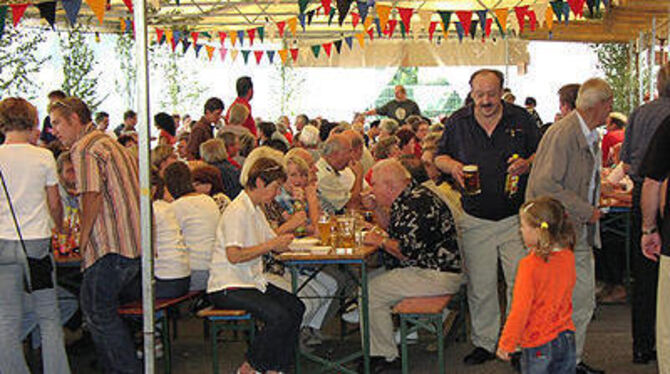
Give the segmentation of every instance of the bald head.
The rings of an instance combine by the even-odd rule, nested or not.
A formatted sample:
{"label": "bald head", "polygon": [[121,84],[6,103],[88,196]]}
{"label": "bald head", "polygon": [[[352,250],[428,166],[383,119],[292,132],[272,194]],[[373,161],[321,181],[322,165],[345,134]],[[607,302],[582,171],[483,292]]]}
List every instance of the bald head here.
{"label": "bald head", "polygon": [[386,159],[375,164],[372,169],[372,186],[376,201],[381,207],[390,207],[393,202],[411,182],[412,177],[405,167],[396,159]]}

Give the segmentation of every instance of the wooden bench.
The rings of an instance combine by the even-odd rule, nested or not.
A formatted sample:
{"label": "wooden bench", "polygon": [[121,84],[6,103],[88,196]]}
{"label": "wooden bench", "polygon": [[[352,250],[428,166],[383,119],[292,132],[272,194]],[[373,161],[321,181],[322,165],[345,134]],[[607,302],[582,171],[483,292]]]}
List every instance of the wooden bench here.
{"label": "wooden bench", "polygon": [[401,352],[402,370],[403,374],[409,373],[408,351],[407,344],[407,337],[409,333],[423,329],[437,335],[438,370],[440,374],[445,374],[444,351],[444,331],[442,325],[444,312],[454,295],[444,295],[424,297],[415,297],[405,298],[394,306],[393,312],[399,316],[401,327]]}
{"label": "wooden bench", "polygon": [[[228,310],[216,309],[211,307],[198,311],[197,316],[204,319],[209,325],[210,329],[210,337],[212,352],[212,366],[214,374],[218,374],[218,354],[219,342],[224,342],[224,338],[219,338],[218,332],[223,330],[238,331],[247,331],[249,334],[249,343],[255,338],[255,322],[251,314],[244,310]],[[236,324],[241,321],[245,323],[240,324]]]}
{"label": "wooden bench", "polygon": [[[171,344],[169,323],[170,317],[169,310],[176,307],[182,303],[193,299],[203,295],[203,291],[191,291],[181,297],[166,299],[158,299],[154,301],[155,322],[160,322],[162,332],[161,337],[164,348],[164,370],[166,374],[171,374]],[[130,303],[125,304],[119,307],[117,311],[119,315],[126,316],[143,316],[142,300],[138,300]],[[173,329],[176,339],[176,319],[173,319]]]}

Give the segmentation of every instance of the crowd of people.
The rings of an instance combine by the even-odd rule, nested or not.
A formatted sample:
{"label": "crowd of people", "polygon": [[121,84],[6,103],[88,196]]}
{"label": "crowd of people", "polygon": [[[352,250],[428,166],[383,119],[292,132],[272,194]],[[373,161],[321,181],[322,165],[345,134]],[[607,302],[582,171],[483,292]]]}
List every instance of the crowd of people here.
{"label": "crowd of people", "polygon": [[[295,350],[323,343],[322,327],[331,314],[332,298],[348,286],[337,273],[304,269],[299,277],[311,281],[294,296],[289,273],[275,255],[286,252],[296,236],[318,235],[317,221],[359,210],[373,211],[375,224],[364,234],[363,244],[379,248],[383,255],[369,282],[369,321],[371,366],[374,374],[401,367],[391,310],[404,297],[456,294],[465,284],[474,350],[464,357],[465,365],[480,365],[497,357],[518,363],[524,373],[603,373],[585,363],[585,335],[598,300],[619,300],[627,295],[622,283],[622,253],[599,257],[597,269],[593,257],[600,247],[601,198],[612,198],[632,204],[633,361],[642,365],[657,359],[661,373],[670,373],[670,327],[669,312],[670,220],[662,220],[669,167],[667,146],[670,135],[670,65],[663,66],[658,75],[659,98],[637,108],[629,117],[612,111],[613,91],[606,81],[596,78],[562,87],[558,93],[560,113],[553,124],[543,124],[530,97],[523,108],[512,103],[515,96],[505,90],[503,73],[485,68],[471,75],[469,99],[464,106],[439,122],[423,117],[403,86],[395,86],[395,98],[385,105],[356,115],[350,123],[298,115],[292,125],[285,115],[274,122],[252,117],[253,84],[249,76],[237,79],[237,99],[227,108],[219,97],[207,99],[197,122],[185,115],[158,113],[152,119],[159,132],[150,156],[151,172],[156,298],[175,298],[192,291],[204,291],[207,301],[219,309],[244,309],[264,323],[237,370],[242,374],[288,372],[294,364]],[[49,96],[49,114],[39,131],[37,109],[21,97],[0,100],[0,131],[6,136],[0,152],[3,191],[0,195],[0,283],[5,290],[0,298],[0,373],[28,373],[20,341],[38,324],[44,365],[49,373],[70,373],[61,324],[72,316],[72,298],[58,288],[52,254],[80,250],[82,275],[79,305],[98,354],[99,366],[110,372],[129,373],[141,371],[131,332],[117,313],[118,306],[141,297],[137,113],[126,111],[123,124],[111,131],[105,111],[93,115],[84,101],[55,90]],[[361,321],[352,309],[347,320]],[[507,293],[498,295],[500,278]],[[349,296],[355,301],[357,290],[349,289]],[[501,297],[507,309],[501,319]],[[385,118],[367,121],[374,114]],[[601,125],[607,132],[601,141]]]}

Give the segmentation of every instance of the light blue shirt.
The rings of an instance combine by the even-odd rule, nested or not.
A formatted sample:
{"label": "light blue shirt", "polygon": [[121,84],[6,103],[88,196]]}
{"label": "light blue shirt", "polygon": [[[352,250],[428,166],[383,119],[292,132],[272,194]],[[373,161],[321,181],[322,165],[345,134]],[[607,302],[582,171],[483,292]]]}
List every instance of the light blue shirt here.
{"label": "light blue shirt", "polygon": [[600,147],[595,147],[599,142],[599,134],[596,129],[590,130],[582,117],[578,111],[575,111],[580,123],[580,127],[584,135],[590,150],[594,158],[594,166],[591,179],[589,186],[589,202],[594,206],[598,204],[596,197],[595,189],[597,183],[596,178],[599,178],[599,171],[601,167],[602,157]]}

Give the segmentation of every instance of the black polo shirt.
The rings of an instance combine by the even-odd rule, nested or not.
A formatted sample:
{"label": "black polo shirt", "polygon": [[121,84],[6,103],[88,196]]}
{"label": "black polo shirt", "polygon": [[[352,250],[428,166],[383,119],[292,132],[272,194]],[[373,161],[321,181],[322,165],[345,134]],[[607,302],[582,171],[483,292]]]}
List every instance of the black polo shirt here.
{"label": "black polo shirt", "polygon": [[472,164],[479,166],[481,194],[470,196],[463,194],[462,203],[465,212],[476,217],[491,220],[500,220],[516,214],[524,199],[528,174],[522,175],[519,180],[518,191],[511,198],[507,197],[504,191],[508,165],[507,161],[514,153],[526,159],[535,153],[541,136],[535,121],[524,108],[503,102],[503,114],[500,122],[489,137],[486,132],[476,121],[473,106],[461,108],[450,117],[445,125],[445,130],[439,143],[437,155],[445,154],[465,165]]}
{"label": "black polo shirt", "polygon": [[[661,182],[669,176],[670,172],[670,152],[669,148],[670,142],[670,115],[660,124],[653,136],[649,147],[640,167],[640,171],[643,176]],[[663,243],[661,253],[666,256],[670,256],[670,219],[667,218],[663,220],[661,231],[661,235]],[[670,217],[670,204],[666,203],[664,211],[664,217]],[[666,193],[666,202],[670,194],[670,183]]]}

